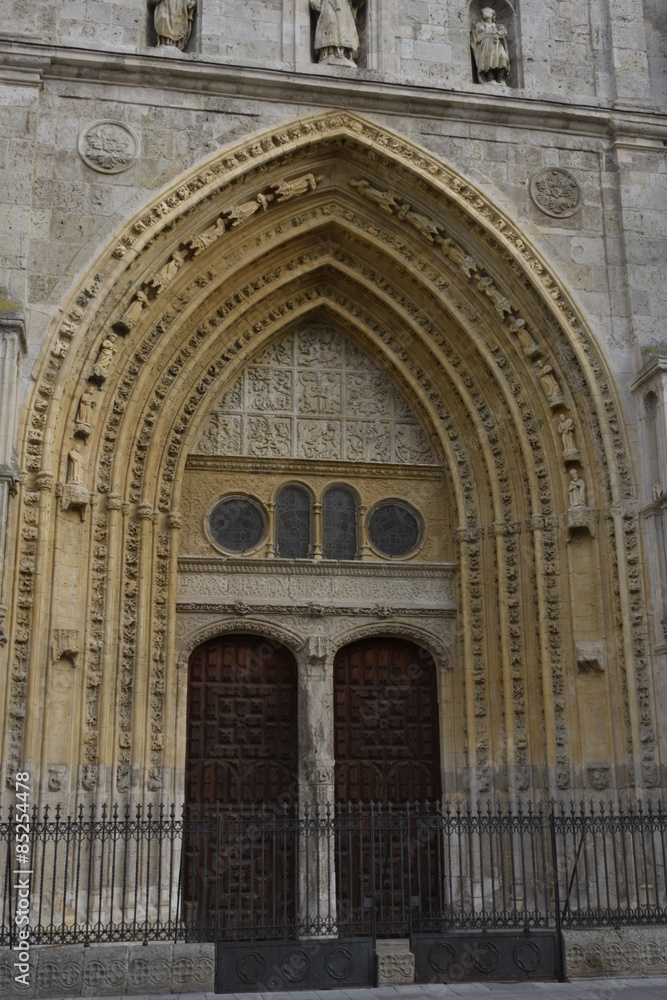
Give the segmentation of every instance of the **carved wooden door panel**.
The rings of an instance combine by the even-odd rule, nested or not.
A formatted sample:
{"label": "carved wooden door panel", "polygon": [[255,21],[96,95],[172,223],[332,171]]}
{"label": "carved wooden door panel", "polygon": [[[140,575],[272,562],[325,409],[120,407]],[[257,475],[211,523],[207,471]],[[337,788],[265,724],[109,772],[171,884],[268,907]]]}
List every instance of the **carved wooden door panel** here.
{"label": "carved wooden door panel", "polygon": [[[184,897],[209,926],[215,920],[215,899],[218,898],[218,924],[221,937],[272,936],[264,918],[278,886],[285,885],[282,868],[291,873],[294,861],[294,836],[284,823],[283,803],[288,802],[291,817],[297,794],[297,685],[295,660],[288,649],[257,636],[231,635],[210,640],[196,649],[190,657],[188,704],[186,769],[186,799],[191,817],[198,816],[200,825],[193,825],[186,853]],[[284,912],[293,909],[292,895],[279,901]],[[261,802],[266,804],[264,821],[253,822],[262,812]]]}
{"label": "carved wooden door panel", "polygon": [[336,797],[338,801],[399,803],[440,797],[439,726],[435,668],[432,658],[413,643],[393,638],[373,638],[347,646],[337,653],[334,667],[335,717]]}
{"label": "carved wooden door panel", "polygon": [[[338,652],[334,666],[335,716],[336,798],[339,803],[361,803],[361,812],[353,806],[352,815],[359,817],[339,838],[337,861],[341,920],[352,933],[370,933],[372,920],[378,936],[401,936],[409,932],[412,918],[433,913],[433,888],[438,882],[437,858],[426,850],[428,833],[416,816],[405,811],[404,803],[439,799],[441,793],[438,707],[435,666],[431,656],[409,641],[385,638],[362,640]],[[389,803],[402,808],[389,810]]]}

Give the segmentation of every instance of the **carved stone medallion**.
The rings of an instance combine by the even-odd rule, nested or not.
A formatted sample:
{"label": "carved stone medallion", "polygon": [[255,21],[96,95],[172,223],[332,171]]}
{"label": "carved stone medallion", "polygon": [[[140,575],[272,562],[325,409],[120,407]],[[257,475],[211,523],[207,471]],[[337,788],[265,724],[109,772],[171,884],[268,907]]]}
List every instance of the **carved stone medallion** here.
{"label": "carved stone medallion", "polygon": [[90,125],[80,133],[78,146],[79,152],[86,165],[99,172],[109,174],[118,173],[128,169],[136,159],[139,146],[137,136],[126,124],[111,120],[100,120]]}
{"label": "carved stone medallion", "polygon": [[540,210],[551,217],[562,218],[571,216],[579,209],[581,201],[581,191],[577,180],[568,172],[559,168],[550,168],[539,171],[531,178],[529,188],[532,199]]}

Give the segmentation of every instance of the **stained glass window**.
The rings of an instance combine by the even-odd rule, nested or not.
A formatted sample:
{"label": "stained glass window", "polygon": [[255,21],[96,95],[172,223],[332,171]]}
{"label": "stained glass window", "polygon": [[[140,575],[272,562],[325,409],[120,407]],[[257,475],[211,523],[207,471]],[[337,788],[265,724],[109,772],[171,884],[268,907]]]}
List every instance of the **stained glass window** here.
{"label": "stained glass window", "polygon": [[377,505],[370,513],[367,523],[367,533],[372,544],[383,554],[396,557],[407,555],[418,546],[422,535],[422,523],[420,515],[411,505],[400,501],[386,501]]}
{"label": "stained glass window", "polygon": [[311,505],[310,496],[306,489],[296,486],[287,486],[282,489],[278,495],[276,505],[276,549],[279,556],[285,558],[307,558],[310,554],[311,518]]}
{"label": "stained glass window", "polygon": [[357,532],[357,506],[355,498],[351,492],[343,487],[332,487],[325,494],[323,504],[323,545],[324,559],[354,559],[358,555]]}
{"label": "stained glass window", "polygon": [[214,507],[209,516],[209,530],[214,541],[230,552],[241,553],[253,548],[260,542],[265,532],[265,520],[259,504],[249,498],[236,496],[223,499]]}

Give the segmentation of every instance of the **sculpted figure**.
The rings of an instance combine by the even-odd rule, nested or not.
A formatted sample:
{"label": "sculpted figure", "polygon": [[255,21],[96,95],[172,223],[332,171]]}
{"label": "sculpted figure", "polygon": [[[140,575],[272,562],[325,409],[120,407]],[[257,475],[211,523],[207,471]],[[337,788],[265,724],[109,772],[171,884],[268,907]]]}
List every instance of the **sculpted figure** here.
{"label": "sculpted figure", "polygon": [[156,291],[157,296],[161,294],[167,286],[175,277],[178,271],[183,265],[185,258],[183,254],[179,251],[174,251],[170,260],[157,272],[149,279],[150,283]]}
{"label": "sculpted figure", "polygon": [[389,214],[393,214],[393,210],[398,207],[397,196],[394,192],[390,191],[383,192],[372,187],[366,179],[350,180],[350,184],[358,190],[360,194],[376,203],[382,209]]}
{"label": "sculpted figure", "polygon": [[538,361],[537,364],[539,370],[538,374],[547,396],[550,400],[556,397],[560,396],[561,391],[557,381],[553,375],[553,370],[552,366],[542,361]]}
{"label": "sculpted figure", "polygon": [[471,44],[479,81],[505,83],[510,67],[510,62],[506,38],[507,30],[504,26],[496,24],[496,13],[491,7],[484,7],[482,11],[482,19],[474,24],[471,34]]}
{"label": "sculpted figure", "polygon": [[125,312],[114,322],[113,327],[123,332],[128,332],[133,328],[140,316],[144,308],[149,304],[147,296],[143,291],[139,290]]}
{"label": "sculpted figure", "polygon": [[224,234],[226,227],[224,219],[221,215],[213,225],[208,228],[201,233],[194,233],[187,237],[186,241],[194,252],[195,257],[199,256],[207,247],[211,245]]}
{"label": "sculpted figure", "polygon": [[83,455],[75,448],[68,452],[67,475],[66,484],[83,485]]}
{"label": "sculpted figure", "polygon": [[90,425],[92,421],[92,409],[97,405],[90,391],[84,391],[81,396],[76,416],[76,424]]}
{"label": "sculpted figure", "polygon": [[311,172],[290,181],[282,180],[271,185],[275,192],[278,202],[284,202],[296,197],[304,194],[311,190],[315,190],[318,183],[324,179],[320,176],[316,178]]}
{"label": "sculpted figure", "polygon": [[356,12],[349,0],[310,0],[310,7],[319,13],[315,35],[314,45],[320,63],[332,64],[355,65],[359,42],[356,26]]}
{"label": "sculpted figure", "polygon": [[579,475],[576,469],[572,469],[570,473],[571,479],[568,487],[569,499],[569,506],[572,507],[586,506],[586,489],[584,480]]}
{"label": "sculpted figure", "polygon": [[403,202],[397,214],[398,218],[409,222],[432,243],[434,243],[434,238],[440,235],[439,228],[436,223],[421,214],[411,210],[411,205]]}
{"label": "sculpted figure", "polygon": [[564,453],[570,453],[576,451],[574,436],[574,431],[575,427],[573,419],[560,415],[557,430],[561,436],[563,445]]}
{"label": "sculpted figure", "polygon": [[266,212],[269,202],[273,200],[275,196],[272,194],[266,195],[259,193],[255,200],[246,202],[240,205],[234,205],[227,211],[232,227],[237,227],[243,223],[260,209]]}
{"label": "sculpted figure", "polygon": [[196,0],[149,0],[150,4],[156,8],[154,12],[154,23],[159,45],[171,46],[183,50],[190,36]]}
{"label": "sculpted figure", "polygon": [[115,354],[115,346],[116,336],[111,334],[103,340],[99,350],[98,356],[95,367],[108,373]]}

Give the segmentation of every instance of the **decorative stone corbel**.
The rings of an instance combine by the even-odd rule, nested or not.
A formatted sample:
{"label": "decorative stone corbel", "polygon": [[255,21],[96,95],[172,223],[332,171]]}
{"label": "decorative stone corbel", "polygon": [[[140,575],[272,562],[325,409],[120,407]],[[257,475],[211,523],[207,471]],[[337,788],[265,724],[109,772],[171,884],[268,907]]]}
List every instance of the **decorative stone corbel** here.
{"label": "decorative stone corbel", "polygon": [[604,650],[602,642],[582,642],[576,644],[576,651],[577,665],[579,673],[587,674],[596,673],[604,673],[605,669]]}
{"label": "decorative stone corbel", "polygon": [[52,656],[54,663],[62,659],[69,659],[74,667],[76,667],[80,649],[80,635],[78,630],[65,628],[54,628],[52,631]]}
{"label": "decorative stone corbel", "polygon": [[580,531],[587,531],[594,538],[596,535],[598,516],[598,509],[584,506],[576,506],[568,508],[567,515],[568,541],[571,537],[573,532]]}
{"label": "decorative stone corbel", "polygon": [[302,647],[306,659],[311,666],[323,666],[327,658],[329,646],[328,642],[325,636],[321,635],[315,635],[308,638]]}
{"label": "decorative stone corbel", "polygon": [[87,511],[91,501],[89,489],[81,484],[70,483],[62,485],[61,508],[64,512],[70,509],[78,509],[82,521],[86,520]]}

